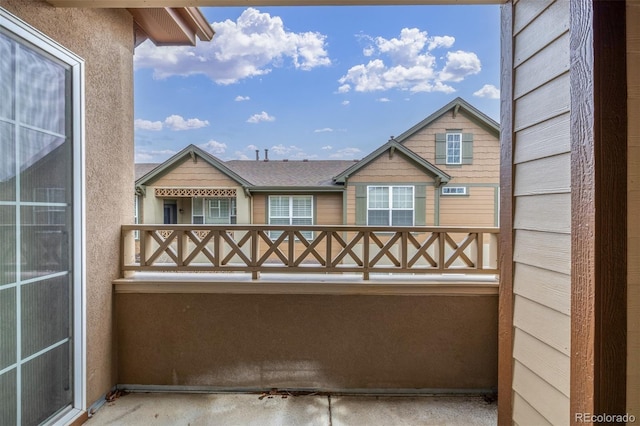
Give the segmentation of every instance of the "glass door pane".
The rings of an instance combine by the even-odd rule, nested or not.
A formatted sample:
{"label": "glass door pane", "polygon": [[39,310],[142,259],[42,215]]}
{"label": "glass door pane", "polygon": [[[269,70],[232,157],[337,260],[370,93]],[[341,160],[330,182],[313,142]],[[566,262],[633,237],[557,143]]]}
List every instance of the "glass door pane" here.
{"label": "glass door pane", "polygon": [[71,79],[71,67],[59,61],[51,55],[14,36],[0,27],[0,86],[3,98],[0,111],[0,237],[3,242],[0,249],[0,403],[0,424],[39,424],[73,403],[73,240],[74,236],[73,197],[73,157]]}

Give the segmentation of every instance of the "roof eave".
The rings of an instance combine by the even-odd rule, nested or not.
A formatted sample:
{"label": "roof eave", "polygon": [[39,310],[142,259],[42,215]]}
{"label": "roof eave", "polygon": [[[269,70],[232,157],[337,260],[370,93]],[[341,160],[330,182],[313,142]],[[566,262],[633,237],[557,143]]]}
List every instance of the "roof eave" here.
{"label": "roof eave", "polygon": [[[159,46],[195,46],[197,37],[202,41],[210,41],[213,37],[215,33],[200,10],[196,7],[176,8],[165,7],[163,8],[129,8],[128,10],[133,17],[136,24],[146,36]],[[135,45],[139,45],[138,40]]]}
{"label": "roof eave", "polygon": [[487,130],[497,136],[499,136],[500,128],[499,123],[498,123],[460,97],[458,97],[450,102],[395,138],[395,140],[401,143],[408,138],[422,129],[428,126],[447,112],[455,108],[460,112],[460,110],[468,114]]}
{"label": "roof eave", "polygon": [[249,187],[250,192],[255,193],[315,193],[320,192],[324,193],[329,192],[343,192],[345,188],[341,185],[336,185],[332,186],[255,186]]}

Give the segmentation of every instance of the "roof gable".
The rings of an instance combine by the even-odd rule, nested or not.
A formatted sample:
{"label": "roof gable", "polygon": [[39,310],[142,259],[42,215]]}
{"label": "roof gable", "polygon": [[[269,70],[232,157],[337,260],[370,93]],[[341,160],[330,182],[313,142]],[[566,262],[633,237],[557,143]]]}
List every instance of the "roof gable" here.
{"label": "roof gable", "polygon": [[465,116],[479,125],[498,138],[500,132],[500,128],[498,123],[460,97],[458,97],[453,100],[412,127],[395,138],[399,143],[403,143],[407,139],[426,127],[430,126],[434,122],[448,112],[453,110],[455,114],[462,112]]}
{"label": "roof gable", "polygon": [[347,169],[338,175],[334,177],[334,182],[339,183],[345,183],[347,179],[378,158],[384,153],[388,151],[395,152],[399,152],[427,173],[438,179],[443,183],[447,183],[452,177],[428,161],[409,149],[402,145],[396,139],[390,139],[387,143],[378,148],[362,160]]}
{"label": "roof gable", "polygon": [[199,157],[220,172],[244,187],[250,187],[251,183],[239,175],[228,167],[221,161],[215,157],[194,145],[191,144],[166,161],[145,174],[136,181],[136,187],[147,185],[157,179],[166,174],[181,163],[186,158],[194,158]]}

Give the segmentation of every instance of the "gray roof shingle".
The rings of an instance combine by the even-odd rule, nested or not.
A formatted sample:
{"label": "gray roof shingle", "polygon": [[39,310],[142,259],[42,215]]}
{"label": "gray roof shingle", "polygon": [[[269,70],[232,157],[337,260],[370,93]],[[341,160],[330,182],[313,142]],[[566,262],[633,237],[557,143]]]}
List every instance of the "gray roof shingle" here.
{"label": "gray roof shingle", "polygon": [[334,186],[333,178],[354,164],[354,160],[334,160],[284,161],[280,160],[260,161],[233,160],[225,162],[225,165],[257,187],[310,187]]}

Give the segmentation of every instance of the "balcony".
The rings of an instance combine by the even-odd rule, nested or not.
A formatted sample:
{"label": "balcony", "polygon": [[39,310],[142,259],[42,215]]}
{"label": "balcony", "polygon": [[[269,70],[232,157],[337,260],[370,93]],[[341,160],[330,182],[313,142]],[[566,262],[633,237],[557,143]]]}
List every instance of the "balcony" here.
{"label": "balcony", "polygon": [[131,391],[259,393],[265,391],[372,395],[493,394],[497,385],[498,291],[497,228],[305,226],[230,225],[127,225],[122,227],[122,277],[114,281],[119,389]]}

